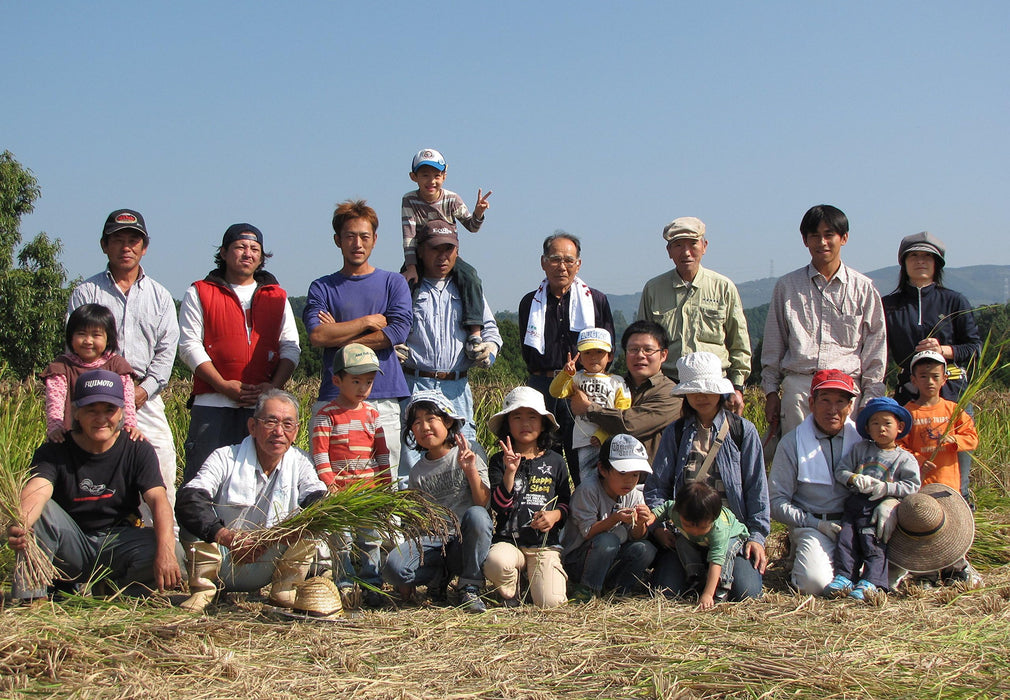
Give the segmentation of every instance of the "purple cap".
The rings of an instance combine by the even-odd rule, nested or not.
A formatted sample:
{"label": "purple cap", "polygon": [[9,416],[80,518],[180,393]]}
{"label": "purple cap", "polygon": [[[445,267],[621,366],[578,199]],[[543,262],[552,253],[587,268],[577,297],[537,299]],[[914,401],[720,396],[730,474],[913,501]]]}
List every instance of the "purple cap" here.
{"label": "purple cap", "polygon": [[97,369],[81,374],[75,385],[74,392],[74,405],[79,407],[98,402],[105,402],[122,408],[124,404],[124,391],[122,379],[118,374],[105,370]]}

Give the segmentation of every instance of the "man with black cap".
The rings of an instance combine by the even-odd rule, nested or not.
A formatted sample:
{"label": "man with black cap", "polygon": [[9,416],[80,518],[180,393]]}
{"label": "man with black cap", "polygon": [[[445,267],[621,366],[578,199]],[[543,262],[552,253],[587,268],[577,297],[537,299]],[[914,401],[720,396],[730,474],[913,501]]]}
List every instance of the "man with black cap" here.
{"label": "man with black cap", "polygon": [[284,387],[297,365],[300,351],[297,327],[286,293],[273,275],[262,268],[270,254],[263,251],[263,236],[259,229],[249,223],[237,223],[227,229],[215,258],[217,267],[188,289],[180,308],[180,358],[192,369],[194,377],[189,434],[185,443],[186,455],[184,482],[192,478],[214,449],[240,442],[248,433],[247,425],[260,394],[268,389]]}
{"label": "man with black cap", "polygon": [[[108,258],[107,269],[80,283],[70,296],[68,314],[84,304],[97,303],[107,307],[114,316],[120,341],[120,353],[131,365],[136,375],[135,399],[137,410],[137,425],[155,449],[170,505],[174,504],[177,468],[174,441],[160,394],[168,383],[174,363],[179,331],[174,300],[167,289],[146,275],[140,263],[148,249],[149,237],[144,218],[136,210],[118,209],[110,214],[105,223],[101,239],[101,248]],[[141,510],[146,523],[150,524],[151,512],[142,503]]]}

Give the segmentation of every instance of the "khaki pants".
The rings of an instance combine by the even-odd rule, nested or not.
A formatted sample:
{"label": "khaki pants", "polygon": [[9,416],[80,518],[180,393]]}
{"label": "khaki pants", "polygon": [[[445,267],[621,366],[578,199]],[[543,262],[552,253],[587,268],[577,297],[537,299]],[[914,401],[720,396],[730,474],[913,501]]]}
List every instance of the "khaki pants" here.
{"label": "khaki pants", "polygon": [[542,608],[556,607],[567,603],[566,587],[567,583],[567,576],[561,563],[560,551],[555,548],[519,548],[507,542],[498,542],[492,545],[484,565],[484,574],[494,585],[502,597],[507,599],[514,598],[518,594],[520,573],[525,571],[528,577],[530,594],[535,605]]}

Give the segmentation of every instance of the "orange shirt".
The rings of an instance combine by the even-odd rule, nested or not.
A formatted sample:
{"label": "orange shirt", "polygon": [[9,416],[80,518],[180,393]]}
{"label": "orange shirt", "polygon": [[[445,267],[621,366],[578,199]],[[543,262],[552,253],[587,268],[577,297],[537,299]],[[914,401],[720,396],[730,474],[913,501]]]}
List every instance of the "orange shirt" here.
{"label": "orange shirt", "polygon": [[[956,444],[945,444],[937,451],[937,445],[953,413],[956,403],[941,398],[938,404],[926,407],[912,401],[905,405],[912,415],[913,423],[909,434],[897,442],[915,455],[919,464],[922,484],[942,483],[960,492],[961,485],[957,457],[957,452],[974,450],[978,443],[978,435],[972,418],[964,411],[960,412],[955,425],[948,435],[956,440]],[[922,464],[930,460],[936,467],[931,470],[924,470]]]}

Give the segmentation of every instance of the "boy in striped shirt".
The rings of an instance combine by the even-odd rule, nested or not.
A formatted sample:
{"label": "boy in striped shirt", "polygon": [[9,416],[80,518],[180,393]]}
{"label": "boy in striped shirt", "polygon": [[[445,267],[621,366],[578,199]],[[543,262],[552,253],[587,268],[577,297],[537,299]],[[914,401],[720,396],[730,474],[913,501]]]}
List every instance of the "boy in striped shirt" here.
{"label": "boy in striped shirt", "polygon": [[[319,477],[326,485],[330,493],[335,493],[355,481],[368,480],[381,484],[390,485],[389,452],[377,410],[367,402],[377,371],[381,372],[375,352],[364,345],[353,343],[337,351],[333,364],[333,382],[339,391],[338,396],[320,410],[311,423],[312,459]],[[332,533],[328,539],[334,566],[334,577],[346,601],[353,601],[354,575],[357,569],[357,579],[367,584],[364,596],[366,604],[379,605],[383,599],[380,592],[382,581],[379,571],[381,538],[370,528]],[[360,557],[352,557],[352,541],[355,552]],[[359,559],[355,568],[354,558]]]}

